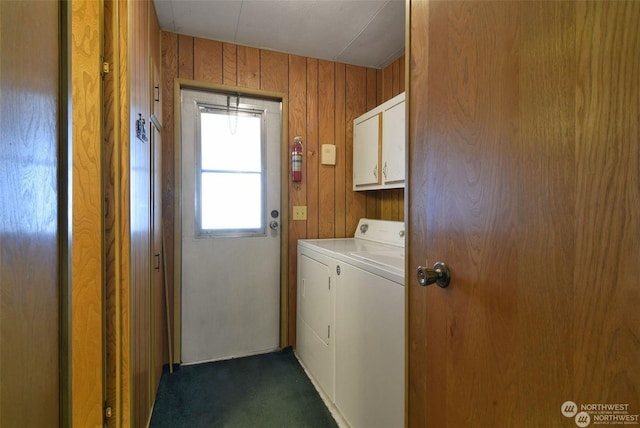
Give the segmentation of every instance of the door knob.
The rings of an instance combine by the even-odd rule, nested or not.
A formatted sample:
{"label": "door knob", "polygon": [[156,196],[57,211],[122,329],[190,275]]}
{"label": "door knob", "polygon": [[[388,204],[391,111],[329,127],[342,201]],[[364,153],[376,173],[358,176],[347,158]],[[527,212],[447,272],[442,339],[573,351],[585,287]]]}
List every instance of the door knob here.
{"label": "door knob", "polygon": [[436,283],[442,288],[448,287],[451,277],[450,272],[445,262],[435,262],[433,269],[420,266],[417,269],[417,279],[420,285],[427,286],[431,284]]}
{"label": "door knob", "polygon": [[279,225],[277,221],[274,220],[269,223],[269,227],[273,230],[277,230]]}

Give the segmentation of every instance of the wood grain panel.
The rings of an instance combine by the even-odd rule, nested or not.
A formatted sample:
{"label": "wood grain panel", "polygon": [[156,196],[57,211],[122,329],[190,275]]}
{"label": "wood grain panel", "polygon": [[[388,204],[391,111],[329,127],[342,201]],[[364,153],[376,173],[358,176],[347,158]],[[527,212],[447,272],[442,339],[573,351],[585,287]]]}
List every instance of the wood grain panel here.
{"label": "wood grain panel", "polygon": [[447,290],[425,288],[409,281],[408,328],[409,375],[408,418],[409,426],[567,426],[576,422],[557,413],[566,399],[578,403],[629,403],[629,408],[639,407],[640,316],[637,311],[640,246],[636,237],[640,229],[638,192],[640,148],[640,60],[638,56],[640,5],[636,2],[450,2],[411,3],[410,177],[409,266],[443,258],[451,266],[455,280]]}
{"label": "wood grain panel", "polygon": [[262,90],[279,92],[286,94],[288,91],[288,57],[286,54],[264,50],[260,50],[260,87]]}
{"label": "wood grain panel", "polygon": [[382,102],[385,102],[393,97],[393,63],[384,69],[382,75]]}
{"label": "wood grain panel", "polygon": [[119,299],[118,232],[118,222],[117,208],[119,202],[117,196],[117,171],[119,167],[118,144],[120,131],[116,129],[119,113],[118,109],[119,103],[118,78],[117,39],[119,35],[116,28],[118,10],[116,2],[107,0],[104,4],[105,25],[104,30],[104,60],[113,66],[114,72],[104,76],[103,83],[103,90],[104,140],[103,151],[105,170],[104,174],[105,210],[104,218],[105,280],[105,399],[105,404],[115,410],[115,416],[106,422],[108,427],[115,427],[121,410],[118,403],[119,391],[119,361],[118,345],[121,334],[118,323]]}
{"label": "wood grain panel", "polygon": [[366,73],[366,78],[367,92],[366,94],[367,110],[371,110],[380,104],[377,98],[377,74],[378,74],[376,69],[367,68]]}
{"label": "wood grain panel", "polygon": [[260,89],[260,50],[256,48],[241,46],[237,46],[237,86],[256,89]]}
{"label": "wood grain panel", "polygon": [[[307,73],[306,69],[307,65],[306,58],[293,55],[289,55],[289,133],[290,139],[296,136],[302,136],[306,139],[307,96],[306,77]],[[296,330],[297,283],[297,239],[306,239],[306,222],[290,220],[289,225],[289,339],[295,347]],[[307,204],[305,183],[292,183],[289,179],[289,218],[293,219],[292,206]],[[303,177],[305,177],[305,170],[307,163],[303,157]]]}
{"label": "wood grain panel", "polygon": [[[130,206],[130,141],[131,113],[129,73],[131,73],[129,43],[132,36],[128,31],[122,31],[117,21],[114,25],[114,30],[118,35],[117,64],[118,76],[114,78],[120,81],[117,85],[119,105],[117,109],[118,121],[113,124],[117,134],[116,149],[119,158],[117,169],[115,207],[117,214],[116,254],[118,258],[115,262],[121,271],[117,278],[119,283],[115,293],[119,293],[116,324],[119,341],[116,345],[116,352],[118,356],[116,363],[120,376],[116,379],[119,395],[116,402],[115,414],[116,420],[115,425],[128,426],[132,425],[132,389],[131,375],[132,371],[131,356],[131,349],[132,343],[130,306],[132,302],[130,282],[132,277],[130,231],[131,227]],[[128,22],[130,14],[130,4],[126,2],[116,2],[118,22]]]}
{"label": "wood grain panel", "polygon": [[60,48],[58,36],[61,29],[59,23],[59,5],[55,2],[24,1],[20,2],[0,2],[0,89],[0,230],[0,427],[58,426],[60,419],[60,298],[61,288],[59,263],[68,263],[65,254],[58,254],[58,240],[66,239],[58,223],[66,211],[66,191],[58,187],[58,173],[66,174],[64,160],[58,158],[59,146],[66,152],[66,143],[59,144],[59,78]]}
{"label": "wood grain panel", "polygon": [[71,274],[72,288],[72,392],[72,425],[77,426],[98,426],[102,424],[103,379],[102,370],[102,274],[103,270],[101,238],[102,234],[102,171],[101,152],[102,148],[101,133],[101,79],[94,66],[100,62],[101,40],[99,32],[102,17],[100,3],[88,0],[72,2],[72,20],[71,60],[73,143],[72,160],[73,166],[73,195],[72,270]]}
{"label": "wood grain panel", "polygon": [[352,237],[358,222],[360,218],[365,217],[366,213],[366,194],[363,192],[355,192],[352,190],[353,186],[353,120],[359,116],[366,112],[366,69],[362,67],[347,65],[345,71],[346,91],[345,95],[346,99],[345,107],[346,123],[345,133],[346,135],[346,205],[347,207],[345,224],[347,237]]}
{"label": "wood grain panel", "polygon": [[[152,346],[151,359],[151,381],[150,396],[152,404],[159,386],[164,364],[168,363],[167,318],[165,300],[162,250],[162,135],[150,121],[149,126],[151,181],[151,231],[152,239],[150,256],[152,264],[151,275],[151,342]],[[150,113],[162,121],[162,106],[160,89],[162,84],[160,71],[162,66],[161,53],[161,32],[154,3],[149,1],[149,74],[149,97]]]}
{"label": "wood grain panel", "polygon": [[307,83],[307,97],[306,104],[307,118],[306,135],[304,155],[306,156],[306,172],[307,204],[307,238],[315,240],[318,236],[319,194],[318,196],[319,182],[318,184],[319,174],[318,123],[318,60],[307,58],[307,71],[306,75]]}
{"label": "wood grain panel", "polygon": [[222,68],[223,60],[223,53],[222,42],[195,37],[194,40],[194,79],[219,84],[223,84],[223,72]]}
{"label": "wood grain panel", "polygon": [[[130,15],[133,22],[130,45],[132,51],[130,81],[131,88],[130,101],[130,176],[131,225],[129,238],[131,243],[131,279],[130,286],[132,310],[130,319],[132,331],[131,352],[131,367],[132,415],[131,419],[136,426],[145,426],[153,403],[151,380],[152,372],[151,349],[152,345],[151,324],[151,240],[152,236],[151,223],[151,187],[150,114],[150,66],[148,1],[130,3],[131,10]],[[193,74],[193,39],[186,36],[181,36],[180,49],[186,52],[191,52],[191,56],[185,54],[180,65],[182,72]],[[140,116],[146,120],[145,127],[146,139],[138,138],[136,134],[136,121]]]}
{"label": "wood grain panel", "polygon": [[[163,228],[164,234],[166,261],[166,278],[170,299],[170,319],[175,327],[173,298],[174,294],[174,242],[175,208],[175,155],[174,151],[175,143],[174,119],[173,115],[174,107],[174,80],[177,76],[178,60],[178,52],[177,35],[173,33],[163,32],[161,42],[162,50],[162,122],[163,126],[162,151],[162,174],[163,178],[162,193]],[[178,355],[178,344],[174,342],[173,355]]]}
{"label": "wood grain panel", "polygon": [[347,170],[346,161],[346,114],[345,112],[346,102],[345,98],[346,94],[345,87],[346,83],[345,72],[345,65],[337,63],[335,65],[335,132],[336,157],[335,176],[335,194],[334,198],[335,202],[335,238],[341,238],[346,237],[346,194],[347,190],[346,183],[346,174]]}
{"label": "wood grain panel", "polygon": [[228,43],[223,43],[223,84],[231,86],[235,86],[237,83],[237,45]]}
{"label": "wood grain panel", "polygon": [[[423,171],[425,158],[427,160],[427,147],[425,140],[428,122],[429,78],[429,8],[432,3],[412,1],[410,5],[410,20],[407,24],[410,28],[411,39],[410,56],[410,86],[407,93],[408,110],[407,149],[408,158],[407,167],[408,189],[407,196],[408,218],[406,226],[407,238],[405,251],[409,267],[426,264],[423,239],[427,236],[427,198],[424,179],[418,171]],[[405,284],[407,297],[406,312],[406,354],[407,376],[405,414],[406,425],[410,427],[427,427],[427,413],[425,408],[427,397],[427,368],[424,363],[426,358],[443,368],[446,360],[444,355],[427,346],[427,340],[419,334],[426,332],[427,325],[435,315],[427,313],[427,293],[423,293],[416,285],[411,275],[405,272]],[[428,380],[433,388],[446,389],[444,377]],[[446,422],[442,416],[436,414],[432,418],[434,428],[439,423],[446,428]],[[438,401],[435,406],[445,406],[444,397],[429,397]],[[439,335],[428,340],[441,340],[446,331],[442,330]]]}
{"label": "wood grain panel", "polygon": [[[534,308],[533,313],[519,310],[517,326],[495,330],[498,334],[521,338],[513,343],[502,339],[498,345],[504,353],[511,352],[513,372],[507,375],[519,380],[525,387],[518,391],[518,400],[512,404],[507,401],[500,413],[512,412],[508,408],[510,403],[516,413],[527,414],[527,403],[537,398],[541,413],[550,414],[557,409],[557,403],[562,403],[575,393],[571,385],[574,380],[570,368],[572,350],[566,345],[574,340],[567,320],[573,318],[572,310],[575,250],[575,235],[573,223],[576,178],[575,163],[575,113],[576,109],[575,86],[576,65],[575,54],[575,4],[571,2],[548,3],[534,2],[520,5],[517,11],[506,10],[506,14],[518,13],[521,28],[512,49],[519,52],[520,63],[511,65],[510,77],[502,83],[502,105],[495,104],[505,122],[518,111],[518,134],[506,141],[518,141],[521,152],[511,149],[505,150],[505,159],[518,154],[520,158],[517,165],[508,165],[517,187],[505,186],[511,194],[520,193],[516,218],[522,231],[509,246],[516,249],[516,254],[505,254],[516,267],[518,280],[512,279],[508,290],[503,290],[505,301],[499,303],[501,312],[510,297],[524,308]],[[533,289],[532,284],[548,283],[550,276],[557,285],[540,294]],[[510,123],[502,123],[495,138],[512,133]],[[503,59],[501,54],[495,63],[502,68],[511,63],[511,59]],[[540,381],[540,372],[553,381],[553,385]],[[554,361],[536,356],[555,355]],[[515,311],[507,310],[508,316],[516,318]],[[516,417],[504,415],[513,419],[515,424],[520,424]],[[537,38],[539,43],[528,43]],[[544,332],[552,332],[553,338]]]}
{"label": "wood grain panel", "polygon": [[[318,113],[319,129],[318,133],[319,149],[319,156],[321,162],[321,149],[323,144],[335,144],[335,67],[333,62],[320,60],[318,66]],[[318,174],[318,238],[332,238],[336,235],[334,231],[335,219],[335,166],[320,164]]]}
{"label": "wood grain panel", "polygon": [[404,92],[405,92],[405,83],[406,77],[405,79],[406,69],[406,60],[405,55],[403,55],[396,61],[399,63],[398,88],[398,94]]}
{"label": "wood grain panel", "polygon": [[188,79],[194,79],[194,37],[183,35],[178,35],[178,77]]}
{"label": "wood grain panel", "polygon": [[640,320],[638,287],[640,275],[640,218],[638,210],[640,204],[640,58],[638,54],[640,46],[640,3],[634,1],[618,2],[581,2],[576,5],[576,47],[577,58],[576,91],[576,177],[575,206],[576,258],[574,286],[575,309],[571,331],[575,336],[574,373],[574,393],[577,399],[588,403],[593,398],[598,402],[614,402],[629,403],[630,414],[639,413],[640,404]]}

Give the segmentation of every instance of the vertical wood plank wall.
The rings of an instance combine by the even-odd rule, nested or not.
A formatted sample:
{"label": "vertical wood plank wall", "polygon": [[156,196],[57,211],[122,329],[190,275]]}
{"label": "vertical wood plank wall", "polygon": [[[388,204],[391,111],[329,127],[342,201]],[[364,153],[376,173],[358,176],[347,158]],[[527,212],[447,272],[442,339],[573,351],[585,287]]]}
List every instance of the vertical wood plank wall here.
{"label": "vertical wood plank wall", "polygon": [[[150,241],[151,237],[150,198],[150,162],[151,156],[149,138],[150,97],[149,84],[148,2],[133,1],[129,3],[130,10],[131,30],[130,87],[131,110],[129,115],[131,218],[131,269],[130,292],[132,310],[131,315],[131,338],[132,420],[133,426],[145,426],[151,405],[150,390],[150,358],[151,347],[150,324]],[[146,122],[145,127],[147,142],[136,136],[136,123],[140,115]]]}
{"label": "vertical wood plank wall", "polygon": [[[281,92],[288,95],[289,101],[288,134],[288,140],[293,141],[294,136],[302,136],[304,145],[303,180],[300,184],[289,183],[289,200],[287,204],[290,219],[293,205],[307,205],[307,221],[289,221],[289,344],[295,343],[296,267],[297,240],[308,238],[352,237],[359,218],[366,217],[404,221],[404,190],[394,190],[359,192],[352,192],[352,149],[353,119],[370,109],[404,91],[404,55],[382,70],[372,69],[276,52],[167,32],[162,32],[162,87],[164,136],[163,141],[163,218],[168,257],[167,274],[172,296],[174,229],[175,215],[174,208],[176,193],[174,171],[175,155],[174,151],[173,84],[175,78],[194,79],[202,82]],[[336,144],[336,166],[321,165],[319,153],[321,144]]]}
{"label": "vertical wood plank wall", "polygon": [[[149,0],[120,2],[110,0],[105,2],[105,58],[114,68],[104,79],[105,131],[104,154],[106,169],[104,181],[107,206],[104,226],[105,234],[107,328],[106,337],[106,402],[113,410],[107,426],[147,426],[160,377],[159,368],[166,362],[166,335],[156,335],[153,328],[159,324],[157,314],[164,315],[164,300],[158,301],[151,274],[153,267],[152,259],[153,227],[151,219],[153,173],[151,161],[151,131],[152,86],[151,81],[153,62],[160,63],[160,31],[153,3]],[[136,123],[140,113],[145,121],[146,142],[136,136]]]}

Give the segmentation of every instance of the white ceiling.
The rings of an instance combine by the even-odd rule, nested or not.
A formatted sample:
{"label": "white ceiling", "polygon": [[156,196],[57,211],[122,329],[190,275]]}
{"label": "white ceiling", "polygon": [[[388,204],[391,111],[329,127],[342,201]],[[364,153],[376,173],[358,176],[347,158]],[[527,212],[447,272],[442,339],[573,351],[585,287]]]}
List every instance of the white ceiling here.
{"label": "white ceiling", "polygon": [[405,23],[405,0],[154,0],[161,28],[167,31],[265,49],[374,68],[384,68],[404,52]]}

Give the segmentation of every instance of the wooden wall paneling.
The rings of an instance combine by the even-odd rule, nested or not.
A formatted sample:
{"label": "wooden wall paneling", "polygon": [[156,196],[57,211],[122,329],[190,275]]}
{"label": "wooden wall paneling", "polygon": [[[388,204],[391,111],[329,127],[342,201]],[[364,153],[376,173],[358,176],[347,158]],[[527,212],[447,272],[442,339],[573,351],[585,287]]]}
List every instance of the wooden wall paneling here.
{"label": "wooden wall paneling", "polygon": [[119,121],[120,91],[119,93],[118,47],[117,40],[119,36],[117,26],[119,10],[115,1],[104,1],[104,60],[112,65],[113,72],[105,75],[103,79],[103,93],[104,137],[103,152],[105,169],[104,174],[105,209],[104,224],[105,272],[105,397],[105,405],[112,408],[114,416],[107,421],[107,427],[116,427],[121,409],[118,400],[120,396],[119,386],[120,382],[119,342],[121,335],[119,327],[120,268],[119,263],[119,224],[118,220],[119,194],[119,156],[120,130],[116,125]]}
{"label": "wooden wall paneling", "polygon": [[162,202],[164,241],[165,246],[164,251],[166,255],[166,278],[169,294],[170,319],[174,328],[172,332],[173,355],[178,357],[177,351],[179,347],[175,340],[175,330],[177,326],[174,311],[174,260],[175,200],[176,194],[174,173],[175,169],[175,156],[174,149],[175,145],[174,120],[174,80],[177,76],[178,66],[178,39],[176,33],[162,32],[161,36],[162,62],[162,75],[161,92],[163,133],[162,144],[162,174],[163,178],[162,191]]}
{"label": "wooden wall paneling", "polygon": [[[289,340],[295,347],[296,331],[297,280],[297,240],[306,238],[306,222],[293,220],[292,211],[293,206],[307,204],[306,193],[306,182],[293,183],[288,179],[289,191],[289,216],[291,220],[289,224],[289,331]],[[306,143],[306,118],[307,114],[306,77],[306,58],[293,55],[289,55],[289,131],[290,145],[295,136],[303,136],[303,143]],[[303,181],[305,176],[305,169],[308,164],[308,156],[303,156]]]}
{"label": "wooden wall paneling", "polygon": [[200,81],[205,81],[216,84],[223,84],[223,49],[222,42],[195,37],[194,40],[194,79]]}
{"label": "wooden wall paneling", "polygon": [[[58,223],[66,220],[67,192],[58,185],[58,173],[66,175],[68,165],[64,157],[58,157],[58,148],[67,148],[67,142],[58,140],[63,123],[59,123],[60,105],[69,99],[59,91],[59,71],[61,47],[58,32],[68,30],[59,25],[60,4],[56,2],[23,1],[19,2],[0,2],[0,297],[0,426],[13,427],[47,426],[58,427],[60,419],[60,389],[68,382],[59,380],[61,336],[66,343],[69,334],[61,331],[60,295],[63,284],[59,282],[62,264],[68,264],[67,255],[59,250],[59,240],[67,240],[67,227]],[[88,266],[95,266],[95,260],[89,260],[87,264],[74,269],[78,278]],[[84,238],[79,249],[89,256],[84,229],[78,238]],[[86,332],[76,328],[75,343],[83,343]],[[82,377],[96,379],[83,365],[78,372]],[[89,302],[93,301],[94,281],[84,291],[89,291]],[[90,193],[87,202],[92,208],[97,195]],[[90,217],[89,229],[96,217]],[[87,364],[81,355],[78,361]]]}
{"label": "wooden wall paneling", "polygon": [[370,110],[376,107],[380,104],[377,99],[378,87],[377,77],[378,73],[376,69],[368,68],[366,70],[366,96],[367,110]]}
{"label": "wooden wall paneling", "polygon": [[400,59],[398,59],[391,64],[392,70],[392,96],[398,95],[401,91],[400,90]]}
{"label": "wooden wall paneling", "polygon": [[398,79],[399,81],[398,94],[404,92],[405,92],[406,68],[406,60],[405,55],[402,55],[397,61],[399,64]]}
{"label": "wooden wall paneling", "polygon": [[345,64],[335,63],[335,90],[334,133],[336,149],[336,165],[334,169],[335,182],[334,205],[335,209],[334,220],[335,224],[334,231],[334,237],[339,238],[346,237],[346,174],[347,170],[346,161],[346,115],[345,110],[346,104],[345,97],[346,93],[345,86],[346,82],[345,77]]}
{"label": "wooden wall paneling", "polygon": [[[318,66],[318,111],[319,129],[318,134],[319,156],[321,161],[322,144],[335,144],[335,63],[321,60]],[[335,217],[336,213],[335,206],[335,166],[329,165],[323,165],[320,161],[318,176],[318,191],[319,197],[318,238],[333,238],[335,234]]]}
{"label": "wooden wall paneling", "polygon": [[376,95],[377,105],[378,105],[382,104],[383,92],[382,90],[383,86],[383,69],[377,69],[376,72]]}
{"label": "wooden wall paneling", "polygon": [[318,132],[318,59],[307,58],[307,106],[306,110],[307,114],[307,121],[306,138],[303,153],[304,158],[303,163],[306,161],[306,169],[305,180],[307,191],[307,238],[315,240],[318,236],[318,220],[319,210],[318,201],[319,197],[318,193],[319,165]]}
{"label": "wooden wall paneling", "polygon": [[352,191],[353,185],[353,120],[364,113],[367,105],[366,98],[366,68],[347,64],[345,73],[346,85],[346,108],[345,112],[346,118],[346,178],[345,182],[346,186],[346,220],[345,224],[347,237],[352,237],[358,222],[360,218],[365,217],[366,213],[366,196],[365,192],[356,192]]}
{"label": "wooden wall paneling", "polygon": [[71,63],[72,95],[73,151],[72,155],[73,171],[72,270],[71,274],[72,288],[72,333],[71,344],[72,350],[72,425],[77,426],[98,426],[102,424],[103,378],[102,365],[102,293],[103,256],[102,242],[102,171],[101,152],[102,148],[101,129],[101,78],[95,67],[100,62],[101,42],[100,29],[102,16],[101,3],[87,0],[72,2],[72,20]]}
{"label": "wooden wall paneling", "polygon": [[183,35],[178,35],[178,77],[188,79],[194,79],[194,37]]}
{"label": "wooden wall paneling", "polygon": [[[151,366],[152,370],[150,396],[152,404],[159,386],[164,364],[168,362],[167,322],[165,301],[163,263],[162,232],[162,135],[151,122],[149,128],[149,134],[151,158],[151,230],[152,236],[151,255],[151,319],[152,343]],[[149,105],[150,111],[160,122],[162,118],[162,108],[160,91],[161,85],[161,69],[162,65],[160,44],[161,38],[161,33],[154,2],[150,1],[148,5],[149,11],[149,80]]]}
{"label": "wooden wall paneling", "polygon": [[237,45],[229,43],[223,43],[223,85],[235,86],[237,83]]}
{"label": "wooden wall paneling", "polygon": [[260,50],[256,48],[243,46],[237,46],[237,86],[242,87],[256,89],[260,89]]}
{"label": "wooden wall paneling", "polygon": [[[132,421],[137,426],[143,426],[147,424],[153,402],[152,367],[152,296],[151,287],[152,283],[151,270],[152,266],[151,177],[151,124],[150,120],[151,106],[150,57],[150,9],[148,1],[131,3],[130,15],[132,23],[131,45],[130,100],[130,175],[131,227],[130,231],[131,251],[131,316],[132,338],[131,352],[132,366],[131,378],[132,384]],[[137,120],[141,117],[145,120],[144,130],[146,136],[138,138],[136,131]],[[190,65],[193,70],[193,61],[185,60],[185,70]]]}
{"label": "wooden wall paneling", "polygon": [[116,345],[116,366],[120,375],[116,380],[117,390],[115,414],[117,419],[116,426],[129,426],[132,422],[132,387],[131,376],[133,372],[132,355],[133,338],[131,333],[132,323],[130,310],[133,299],[130,285],[132,277],[131,259],[132,255],[130,233],[131,229],[130,176],[130,131],[131,127],[130,77],[131,69],[129,60],[131,55],[128,47],[132,35],[127,31],[121,31],[120,23],[129,22],[130,2],[115,2],[117,21],[115,25],[117,49],[114,58],[117,62],[116,89],[118,93],[116,99],[119,104],[116,108],[117,121],[114,125],[116,132],[116,151],[118,155],[116,171],[116,226],[116,248],[117,266],[120,270],[116,291],[117,296],[116,328],[119,341]]}
{"label": "wooden wall paneling", "polygon": [[[285,94],[288,93],[288,55],[282,53],[265,50],[260,50],[260,89],[268,91],[280,92]],[[283,132],[287,132],[289,130],[283,130]]]}
{"label": "wooden wall paneling", "polygon": [[[366,86],[367,84],[366,98],[367,110],[370,110],[379,105],[378,98],[378,70],[368,68],[366,75]],[[381,201],[384,192],[374,191],[365,191],[366,199],[366,217],[375,219],[380,218]]]}
{"label": "wooden wall paneling", "polygon": [[388,65],[382,72],[382,102],[386,101],[393,97],[393,64]]}

